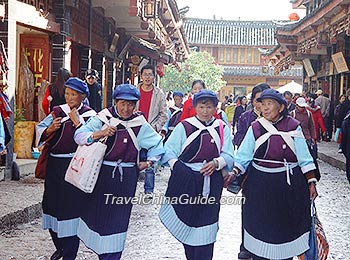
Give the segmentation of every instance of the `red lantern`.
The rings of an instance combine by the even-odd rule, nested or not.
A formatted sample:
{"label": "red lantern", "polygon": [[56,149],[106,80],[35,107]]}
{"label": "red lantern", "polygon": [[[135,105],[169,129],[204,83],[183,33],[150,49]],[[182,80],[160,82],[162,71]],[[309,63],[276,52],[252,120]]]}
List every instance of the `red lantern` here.
{"label": "red lantern", "polygon": [[300,20],[300,16],[296,13],[291,13],[288,17],[290,21],[296,21]]}
{"label": "red lantern", "polygon": [[162,77],[165,75],[164,71],[164,67],[163,63],[161,63],[156,66],[156,71],[159,76]]}

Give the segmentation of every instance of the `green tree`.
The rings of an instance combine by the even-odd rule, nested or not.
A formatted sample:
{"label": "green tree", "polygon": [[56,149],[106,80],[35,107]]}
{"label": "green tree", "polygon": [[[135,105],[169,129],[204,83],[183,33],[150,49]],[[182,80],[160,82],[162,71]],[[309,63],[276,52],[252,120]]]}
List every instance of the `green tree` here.
{"label": "green tree", "polygon": [[223,76],[223,67],[217,64],[214,59],[209,53],[205,52],[192,52],[184,63],[181,64],[181,71],[179,71],[173,66],[169,65],[165,66],[165,74],[161,81],[161,86],[165,91],[174,90],[185,92],[190,91],[192,82],[199,79],[204,81],[208,89],[215,91],[226,85],[226,82],[222,80]]}

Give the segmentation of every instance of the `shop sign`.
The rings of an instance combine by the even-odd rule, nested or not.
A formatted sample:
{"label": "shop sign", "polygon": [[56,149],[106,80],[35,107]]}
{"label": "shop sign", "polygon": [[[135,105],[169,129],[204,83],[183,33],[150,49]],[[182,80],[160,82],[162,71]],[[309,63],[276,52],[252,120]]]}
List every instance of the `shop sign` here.
{"label": "shop sign", "polygon": [[[20,47],[21,53],[25,53],[28,59],[30,69],[33,73],[34,77],[34,87],[37,88],[41,86],[42,80],[49,80],[48,74],[49,64],[49,39],[47,35],[29,34],[21,34],[20,39]],[[22,54],[20,57],[22,58]]]}
{"label": "shop sign", "polygon": [[315,76],[315,73],[312,66],[310,59],[306,58],[307,59],[303,59],[303,64],[308,77],[312,77]]}
{"label": "shop sign", "polygon": [[338,73],[347,72],[349,71],[346,61],[342,52],[339,52],[332,55],[332,60],[334,63],[336,69]]}

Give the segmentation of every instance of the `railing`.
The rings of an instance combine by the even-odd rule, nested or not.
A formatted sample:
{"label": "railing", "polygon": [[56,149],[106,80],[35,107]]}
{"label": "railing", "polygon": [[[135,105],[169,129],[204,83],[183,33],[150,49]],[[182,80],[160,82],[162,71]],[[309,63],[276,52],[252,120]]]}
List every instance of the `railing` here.
{"label": "railing", "polygon": [[27,4],[36,7],[36,9],[40,10],[41,8],[44,12],[45,11],[51,12],[53,8],[53,1],[51,0],[19,0],[19,1]]}

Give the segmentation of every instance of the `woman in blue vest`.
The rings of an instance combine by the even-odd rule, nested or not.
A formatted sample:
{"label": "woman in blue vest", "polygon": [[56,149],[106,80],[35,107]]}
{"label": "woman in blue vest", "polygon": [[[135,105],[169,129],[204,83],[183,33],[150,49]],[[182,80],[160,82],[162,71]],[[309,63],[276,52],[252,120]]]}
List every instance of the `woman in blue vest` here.
{"label": "woman in blue vest", "polygon": [[85,198],[85,193],[64,180],[65,174],[69,164],[77,148],[77,145],[73,137],[76,130],[83,125],[88,118],[96,114],[94,110],[83,104],[83,100],[90,94],[86,83],[78,78],[69,78],[65,83],[65,96],[66,104],[53,107],[53,111],[42,121],[37,125],[39,145],[49,140],[50,147],[50,154],[46,171],[45,186],[42,205],[43,209],[43,228],[49,230],[53,241],[57,251],[51,256],[51,260],[61,259],[62,256],[64,260],[71,260],[75,259],[79,245],[79,240],[76,235],[81,206]]}
{"label": "woman in blue vest", "polygon": [[[81,216],[78,229],[78,235],[85,245],[99,255],[99,259],[108,260],[115,260],[120,259],[124,247],[132,206],[131,200],[135,195],[139,171],[151,167],[153,163],[159,160],[164,151],[161,137],[146,120],[142,114],[133,112],[140,97],[140,91],[131,84],[122,84],[115,89],[112,96],[115,101],[115,105],[109,108],[105,108],[78,130],[75,135],[76,142],[80,145],[88,145],[107,136],[106,144],[107,148],[97,182],[89,200],[87,201]],[[142,148],[147,150],[147,160],[139,163],[139,152]],[[120,203],[113,203],[116,199]]]}
{"label": "woman in blue vest", "polygon": [[217,108],[218,100],[215,93],[209,90],[202,90],[194,95],[193,100],[196,115],[180,122],[175,128],[165,144],[165,154],[162,159],[163,163],[167,162],[170,166],[172,172],[166,193],[166,202],[162,205],[159,216],[162,222],[172,235],[182,243],[188,260],[207,260],[212,259],[214,246],[218,229],[218,221],[220,205],[220,201],[224,180],[222,173],[223,168],[230,169],[233,165],[233,146],[229,127],[221,120],[214,117]]}

